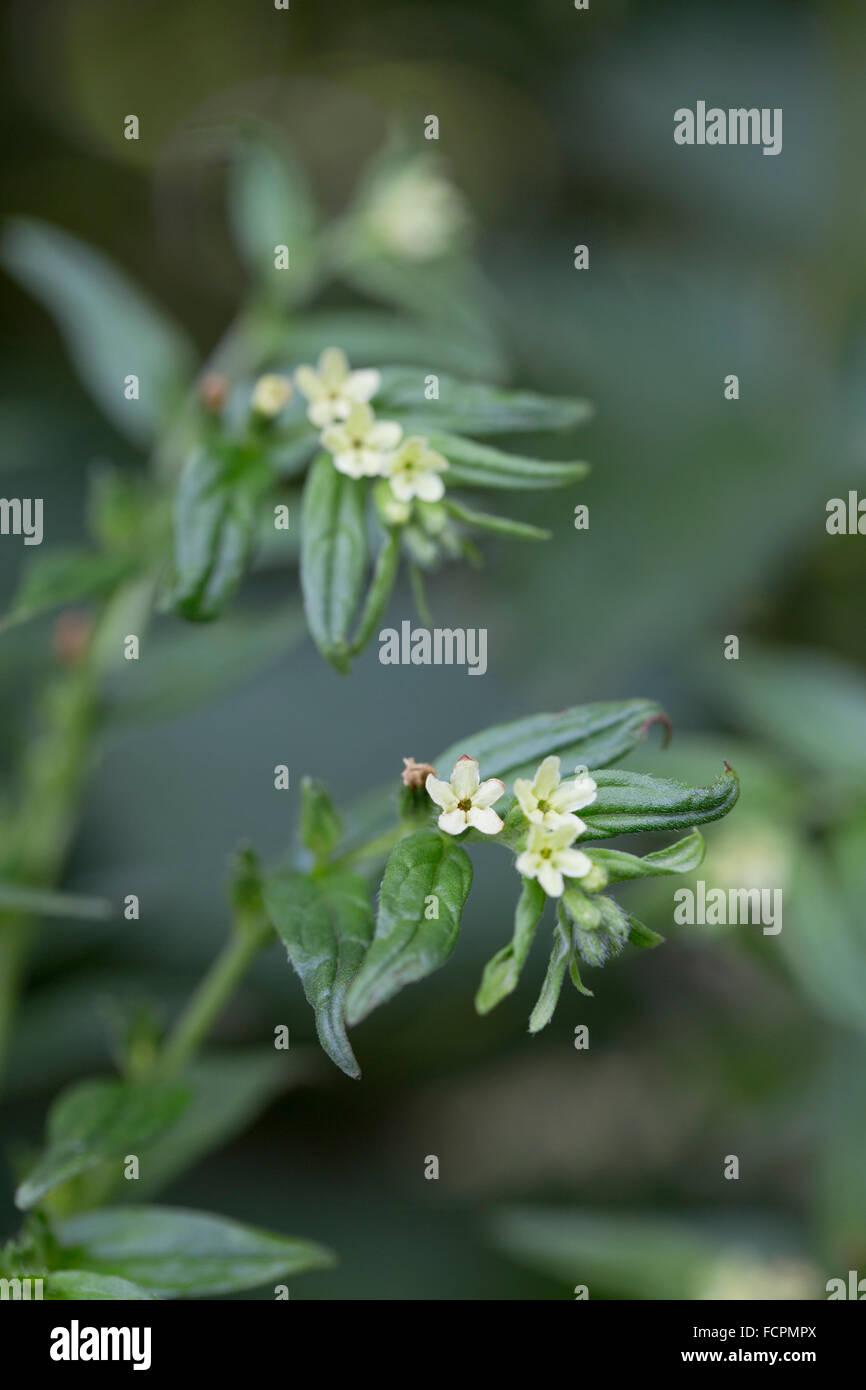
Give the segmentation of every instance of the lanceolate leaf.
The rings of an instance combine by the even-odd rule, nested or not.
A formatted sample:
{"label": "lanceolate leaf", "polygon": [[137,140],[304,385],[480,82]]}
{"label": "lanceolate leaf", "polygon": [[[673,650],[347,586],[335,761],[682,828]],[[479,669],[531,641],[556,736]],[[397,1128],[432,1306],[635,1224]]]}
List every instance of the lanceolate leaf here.
{"label": "lanceolate leaf", "polygon": [[615,769],[603,769],[594,774],[598,789],[597,799],[580,814],[588,827],[585,839],[602,839],[621,834],[649,831],[671,831],[721,818],[731,810],[739,796],[739,780],[730,768],[709,787],[696,788],[672,781],[659,779],[643,774]]}
{"label": "lanceolate leaf", "polygon": [[462,382],[443,374],[439,374],[439,397],[433,401],[425,399],[426,374],[422,371],[393,368],[382,371],[382,384],[375,403],[381,413],[401,420],[406,432],[450,431],[468,435],[486,435],[572,429],[590,420],[593,412],[590,403],[582,399],[549,397],[529,392],[509,390],[476,382]]}
{"label": "lanceolate leaf", "polygon": [[126,1279],[96,1273],[88,1269],[53,1270],[45,1274],[43,1298],[47,1301],[144,1300],[154,1300],[157,1296]]}
{"label": "lanceolate leaf", "polygon": [[[231,222],[237,243],[247,265],[258,284],[277,302],[295,302],[307,292],[315,276],[317,260],[316,213],[305,175],[290,153],[269,140],[260,137],[242,144],[233,172],[230,203]],[[275,247],[285,245],[289,252],[289,269],[277,269],[275,263]]]}
{"label": "lanceolate leaf", "polygon": [[705,842],[700,832],[695,829],[682,839],[663,849],[641,857],[617,850],[593,849],[589,851],[590,858],[606,870],[610,882],[614,882],[651,876],[687,873],[699,867],[705,855]]}
{"label": "lanceolate leaf", "polygon": [[396,578],[400,554],[400,531],[396,528],[387,535],[380,549],[356,633],[352,641],[351,650],[353,654],[360,652],[365,646],[376,629],[387,606]]}
{"label": "lanceolate leaf", "polygon": [[374,938],[363,965],[349,993],[347,1017],[352,1026],[408,984],[421,979],[445,963],[456,945],[462,911],[472,882],[472,865],[465,851],[452,840],[433,830],[423,830],[402,839],[391,852],[381,885],[380,902]]}
{"label": "lanceolate leaf", "polygon": [[306,613],[311,632],[320,652],[341,671],[348,670],[349,630],[362,595],[368,555],[368,544],[364,521],[365,487],[363,480],[354,480],[338,472],[329,454],[320,452],[310,469],[303,494],[302,516],[301,579]]}
{"label": "lanceolate leaf", "polygon": [[[4,267],[42,303],[60,326],[72,362],[93,397],[118,429],[139,444],[149,442],[183,395],[193,367],[194,354],[186,335],[103,255],[60,230],[40,222],[21,219],[10,223],[3,238],[2,257]],[[128,374],[139,377],[139,399],[126,399],[123,382]]]}
{"label": "lanceolate leaf", "polygon": [[45,1194],[71,1178],[108,1159],[139,1151],[170,1126],[181,1113],[189,1099],[186,1088],[165,1084],[135,1084],[114,1080],[83,1081],[63,1093],[54,1104],[48,1117],[46,1149],[16,1193],[16,1204],[23,1209],[31,1207]]}
{"label": "lanceolate leaf", "polygon": [[449,463],[448,482],[453,485],[521,490],[530,489],[534,490],[564,486],[586,476],[590,466],[582,462],[566,462],[535,459],[505,452],[496,448],[454,435],[432,432],[429,436],[430,447],[447,457]]}
{"label": "lanceolate leaf", "polygon": [[466,753],[479,760],[482,777],[496,776],[510,782],[516,777],[532,777],[544,757],[555,754],[562,758],[563,776],[570,775],[575,765],[584,764],[590,769],[605,767],[623,757],[637,745],[655,722],[666,722],[660,706],[654,701],[637,699],[630,701],[589,704],[568,709],[557,714],[542,714],[495,726],[460,740],[433,760],[441,775],[448,771],[461,754]]}
{"label": "lanceolate leaf", "polygon": [[258,503],[269,476],[258,459],[244,460],[241,455],[218,455],[203,447],[194,453],[183,468],[174,505],[174,535],[175,584],[171,599],[172,607],[191,620],[207,620],[216,617],[238,586],[248,563],[255,537]]}
{"label": "lanceolate leaf", "polygon": [[300,836],[304,847],[310,851],[318,862],[324,862],[329,858],[340,838],[342,826],[340,817],[325,788],[321,783],[310,778],[304,778],[302,785],[302,796]]}
{"label": "lanceolate leaf", "polygon": [[283,1237],[221,1217],[179,1208],[152,1206],[106,1208],[74,1217],[59,1225],[55,1233],[61,1246],[70,1249],[89,1272],[129,1280],[156,1297],[210,1296],[266,1285],[295,1273],[331,1267],[336,1261],[330,1250],[311,1242]]}
{"label": "lanceolate leaf", "polygon": [[548,531],[530,524],[491,514],[479,512],[456,503],[449,499],[444,504],[449,513],[458,520],[480,529],[518,539],[541,540],[550,539],[552,533]]}
{"label": "lanceolate leaf", "polygon": [[568,934],[558,916],[550,960],[540,995],[530,1017],[529,1030],[533,1034],[538,1032],[550,1022],[557,1005],[570,955],[571,945]]}
{"label": "lanceolate leaf", "polygon": [[271,920],[286,945],[291,962],[299,975],[308,1001],[315,1011],[317,1032],[324,1051],[347,1075],[357,1078],[361,1074],[345,1033],[346,994],[363,960],[373,934],[372,910],[365,881],[358,875],[329,873],[316,880],[286,869],[271,874],[264,884],[265,903]]}
{"label": "lanceolate leaf", "polygon": [[481,1014],[487,1013],[516,987],[546,903],[546,895],[536,880],[524,879],[522,892],[516,908],[514,930],[512,941],[498,952],[486,965],[475,1002],[476,1009]]}

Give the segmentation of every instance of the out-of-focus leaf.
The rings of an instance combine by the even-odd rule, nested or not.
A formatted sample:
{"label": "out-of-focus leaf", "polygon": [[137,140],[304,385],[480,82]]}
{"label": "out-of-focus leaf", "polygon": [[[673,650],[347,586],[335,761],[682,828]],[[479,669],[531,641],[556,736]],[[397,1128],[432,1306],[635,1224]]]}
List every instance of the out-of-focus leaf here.
{"label": "out-of-focus leaf", "polygon": [[23,1209],[31,1207],[45,1194],[71,1178],[109,1159],[142,1149],[177,1119],[189,1099],[185,1087],[158,1083],[134,1084],[113,1080],[82,1081],[57,1098],[49,1112],[45,1150],[16,1192],[16,1204]]}
{"label": "out-of-focus leaf", "polygon": [[56,1235],[61,1247],[76,1251],[76,1257],[92,1272],[129,1280],[158,1297],[208,1296],[257,1287],[293,1274],[332,1266],[336,1259],[329,1250],[311,1242],[280,1236],[221,1217],[180,1208],[153,1206],[105,1208],[72,1218],[58,1225]]}
{"label": "out-of-focus leaf", "polygon": [[136,1200],[156,1194],[206,1156],[245,1130],[277,1095],[297,1084],[309,1074],[310,1065],[293,1053],[277,1052],[271,1048],[212,1052],[194,1061],[182,1077],[191,1097],[182,1114],[171,1127],[150,1143],[141,1157],[139,1181],[125,1185],[134,1190]]}
{"label": "out-of-focus leaf", "polygon": [[807,845],[801,845],[793,867],[791,888],[786,897],[787,909],[782,929],[776,938],[779,947],[803,990],[828,1017],[862,1032],[866,1031],[866,935],[863,929],[863,902],[848,903],[827,859]]}
{"label": "out-of-focus leaf", "polygon": [[598,788],[596,800],[580,814],[587,826],[586,839],[600,839],[622,834],[650,831],[671,831],[721,818],[733,808],[739,795],[739,779],[729,768],[709,787],[692,787],[676,782],[618,769],[600,769],[594,775]]}
{"label": "out-of-focus leaf", "polygon": [[[242,143],[233,170],[230,203],[231,221],[237,243],[249,270],[259,285],[278,303],[296,303],[307,295],[315,279],[319,258],[316,230],[317,216],[308,182],[301,167],[288,150],[279,147],[271,140],[260,137]],[[289,268],[280,270],[275,267],[275,248],[283,245],[289,249]]]}
{"label": "out-of-focus leaf", "polygon": [[320,651],[340,672],[348,670],[350,626],[361,599],[368,555],[368,544],[364,521],[365,489],[363,481],[351,479],[337,471],[329,454],[319,453],[309,472],[303,495],[301,575],[305,609],[311,633]]}
{"label": "out-of-focus leaf", "polygon": [[[115,426],[138,444],[148,444],[182,398],[194,366],[194,353],[185,335],[130,282],[125,275],[97,251],[54,227],[24,219],[10,222],[2,239],[3,266],[42,303],[59,325],[73,364],[90,392]],[[139,377],[139,400],[126,400],[123,381],[128,374]]]}
{"label": "out-of-focus leaf", "polygon": [[401,421],[406,433],[435,431],[474,436],[541,431],[564,431],[581,425],[592,417],[592,407],[588,401],[576,398],[542,396],[531,392],[510,390],[477,382],[463,382],[444,374],[439,374],[439,396],[433,400],[425,399],[426,373],[402,368],[383,369],[381,387],[375,399],[376,411]]}
{"label": "out-of-focus leaf", "polygon": [[687,873],[699,867],[704,857],[706,848],[705,842],[699,831],[695,829],[676,843],[642,857],[615,850],[595,849],[589,851],[589,857],[606,871],[611,882],[661,875]]}
{"label": "out-of-focus leaf", "polygon": [[51,1271],[45,1275],[43,1297],[45,1301],[142,1300],[154,1300],[155,1295],[126,1279],[96,1273],[86,1269]]}
{"label": "out-of-focus leaf", "polygon": [[323,784],[310,778],[304,778],[302,784],[302,795],[300,837],[304,847],[310,851],[319,863],[328,859],[339,841],[342,830],[341,818]]}
{"label": "out-of-focus leaf", "polygon": [[25,568],[19,588],[7,617],[0,622],[0,630],[17,622],[22,622],[57,607],[103,597],[114,589],[131,570],[130,557],[84,550],[48,550],[31,559]]}
{"label": "out-of-focus leaf", "polygon": [[496,953],[485,967],[481,984],[475,999],[475,1006],[479,1014],[487,1013],[515,989],[528,954],[546,903],[546,895],[536,880],[524,879],[521,895],[516,908],[512,941]]}
{"label": "out-of-focus leaf", "polygon": [[12,912],[35,916],[84,920],[107,920],[118,910],[110,900],[82,895],[69,894],[34,888],[14,883],[0,882],[0,912]]}
{"label": "out-of-focus leaf", "polygon": [[566,462],[536,459],[505,452],[497,448],[458,436],[436,431],[429,435],[430,447],[445,456],[449,463],[448,481],[452,485],[519,490],[535,490],[565,486],[584,477],[589,472],[589,465],[583,462]]}
{"label": "out-of-focus leaf", "polygon": [[296,362],[313,361],[327,347],[337,345],[345,349],[354,367],[367,367],[390,361],[416,362],[428,371],[449,370],[499,381],[506,370],[503,356],[496,343],[470,340],[446,326],[427,323],[415,318],[363,309],[344,312],[317,311],[292,322],[281,337],[280,349],[289,360]]}
{"label": "out-of-focus leaf", "polygon": [[422,979],[445,963],[456,945],[462,911],[471,886],[473,865],[465,851],[451,839],[431,830],[421,830],[401,840],[391,852],[382,881],[375,934],[363,964],[349,992],[347,1014],[350,1025],[354,1025],[408,984]]}
{"label": "out-of-focus leaf", "polygon": [[504,1211],[495,1219],[493,1234],[496,1244],[514,1259],[560,1282],[567,1297],[579,1286],[587,1286],[590,1299],[607,1296],[647,1300],[815,1298],[818,1292],[816,1271],[772,1222],[753,1219],[738,1228],[728,1213],[711,1222],[689,1224],[660,1216],[604,1214],[534,1208],[516,1208]]}
{"label": "out-of-focus leaf", "polygon": [[317,1033],[325,1053],[348,1075],[357,1079],[361,1073],[347,1038],[345,1028],[347,994],[365,956],[373,933],[373,916],[366,882],[358,875],[330,872],[315,880],[289,870],[279,870],[264,880],[264,899],[270,919],[287,948],[290,961],[300,977],[307,1000],[315,1012]]}
{"label": "out-of-focus leaf", "polygon": [[400,555],[400,530],[396,528],[385,537],[381,545],[355,633],[351,643],[352,655],[361,652],[378,627],[389,601],[396,579]]}
{"label": "out-of-focus leaf", "polygon": [[515,539],[546,540],[551,538],[551,532],[527,523],[499,516],[480,512],[463,506],[448,498],[444,504],[449,513],[458,520],[468,525],[497,534],[504,535]]}
{"label": "out-of-focus leaf", "polygon": [[264,615],[254,612],[227,615],[219,624],[203,629],[177,624],[157,627],[149,643],[148,660],[139,664],[135,681],[129,682],[123,669],[109,674],[104,683],[105,729],[114,733],[131,725],[162,720],[213,700],[254,679],[265,668],[296,645],[307,632],[299,606],[277,609]]}

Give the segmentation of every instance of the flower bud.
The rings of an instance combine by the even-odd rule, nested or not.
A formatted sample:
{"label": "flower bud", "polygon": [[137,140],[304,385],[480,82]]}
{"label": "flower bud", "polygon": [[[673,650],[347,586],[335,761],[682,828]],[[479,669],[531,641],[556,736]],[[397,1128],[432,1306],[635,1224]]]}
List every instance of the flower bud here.
{"label": "flower bud", "polygon": [[260,416],[271,419],[278,415],[290,401],[293,393],[293,387],[290,378],[274,374],[266,374],[259,378],[254,387],[251,402],[252,410]]}
{"label": "flower bud", "polygon": [[608,871],[601,864],[593,863],[592,869],[580,881],[580,886],[584,892],[594,894],[600,892],[607,886],[609,879]]}
{"label": "flower bud", "polygon": [[382,480],[375,485],[373,492],[375,504],[380,517],[386,526],[402,525],[408,522],[411,512],[411,503],[401,501],[395,497],[387,481]]}

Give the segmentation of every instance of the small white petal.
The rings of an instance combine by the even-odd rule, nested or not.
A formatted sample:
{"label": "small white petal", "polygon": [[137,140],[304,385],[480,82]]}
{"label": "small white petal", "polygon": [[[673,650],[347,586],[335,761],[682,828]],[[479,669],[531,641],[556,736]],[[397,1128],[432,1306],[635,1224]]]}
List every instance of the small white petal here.
{"label": "small white petal", "polygon": [[492,805],[504,795],[506,789],[504,783],[499,779],[489,779],[481,783],[473,797],[473,804],[478,807],[484,808]]}
{"label": "small white petal", "polygon": [[480,808],[474,805],[467,814],[468,824],[485,835],[495,835],[503,828],[503,822],[496,812],[489,808]]}
{"label": "small white petal", "polygon": [[349,374],[349,364],[345,353],[340,348],[333,347],[323,350],[319,360],[319,373],[325,388],[332,391],[341,387]]}
{"label": "small white petal", "polygon": [[299,390],[311,401],[317,400],[326,394],[325,386],[313,368],[307,365],[300,365],[295,372],[295,380]]}
{"label": "small white petal", "polygon": [[335,413],[332,403],[326,398],[313,401],[309,406],[307,412],[308,419],[319,428],[323,429],[331,424],[335,418]]}
{"label": "small white petal", "polygon": [[553,866],[550,860],[545,860],[537,875],[538,881],[548,896],[559,897],[564,893],[564,880],[561,872]]}
{"label": "small white petal", "polygon": [[536,861],[536,857],[527,850],[522,852],[515,860],[515,867],[519,873],[528,878],[535,878],[537,873],[538,865]]}
{"label": "small white petal", "polygon": [[435,502],[441,499],[445,492],[445,486],[440,476],[436,473],[431,473],[420,474],[415,481],[415,493],[422,500],[428,502]]}
{"label": "small white petal", "polygon": [[477,760],[465,755],[456,762],[452,772],[451,784],[458,801],[472,799],[479,786],[479,766]]}
{"label": "small white petal", "polygon": [[556,865],[563,873],[570,877],[582,878],[592,869],[592,862],[585,853],[575,849],[567,848],[559,851],[556,857]]}
{"label": "small white petal", "polygon": [[437,778],[432,773],[427,776],[425,787],[432,800],[445,810],[453,810],[457,805],[457,799],[450,783]]}
{"label": "small white petal", "polygon": [[[410,502],[415,495],[412,481],[402,473],[398,472],[390,472],[390,483],[392,491],[399,500],[405,502]],[[384,471],[388,470],[387,469],[387,456],[383,456],[386,460]]]}
{"label": "small white petal", "polygon": [[467,820],[466,813],[458,809],[447,812],[444,812],[439,816],[438,821],[439,828],[446,833],[454,835],[462,833],[467,827]]}
{"label": "small white petal", "polygon": [[372,424],[366,435],[371,446],[384,451],[394,449],[399,443],[402,436],[402,427],[398,422],[383,420]]}
{"label": "small white petal", "polygon": [[558,785],[560,773],[560,760],[558,756],[550,755],[544,759],[537,771],[534,782],[534,788],[537,798],[547,800]]}
{"label": "small white petal", "polygon": [[368,402],[379,391],[381,376],[377,369],[366,369],[352,371],[342,387],[343,394],[352,401]]}
{"label": "small white petal", "polygon": [[334,457],[334,464],[338,471],[355,479],[361,478],[364,474],[363,460],[357,450],[338,453]]}

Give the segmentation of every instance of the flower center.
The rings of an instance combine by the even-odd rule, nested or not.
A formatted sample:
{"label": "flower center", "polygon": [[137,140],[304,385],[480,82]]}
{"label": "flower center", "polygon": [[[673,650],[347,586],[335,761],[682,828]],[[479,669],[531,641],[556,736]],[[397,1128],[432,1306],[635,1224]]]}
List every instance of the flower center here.
{"label": "flower center", "polygon": [[543,813],[546,813],[550,808],[549,802],[543,799],[539,799],[537,803],[537,809]]}
{"label": "flower center", "polygon": [[550,858],[552,852],[550,848],[543,848],[540,852],[540,856],[545,859]]}
{"label": "flower center", "polygon": [[469,797],[458,802],[458,809],[465,812],[470,810],[472,807],[472,802]]}

